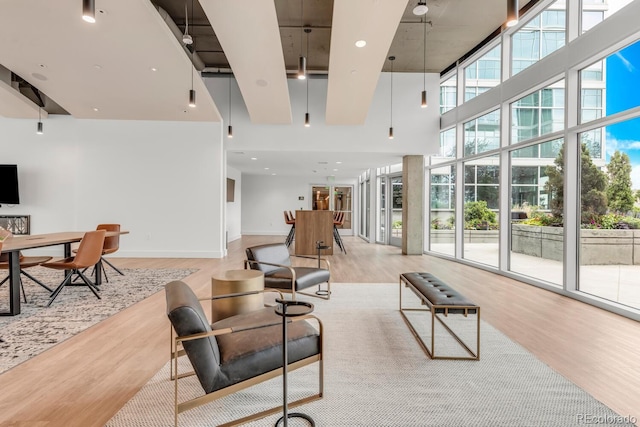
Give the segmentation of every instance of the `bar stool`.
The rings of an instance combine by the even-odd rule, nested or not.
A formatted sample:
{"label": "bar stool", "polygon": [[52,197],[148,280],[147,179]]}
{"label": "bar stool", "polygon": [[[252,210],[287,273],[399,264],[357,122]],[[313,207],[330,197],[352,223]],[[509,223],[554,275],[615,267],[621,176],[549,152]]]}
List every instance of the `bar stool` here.
{"label": "bar stool", "polygon": [[344,221],[344,212],[335,212],[334,215],[333,226],[333,230],[334,238],[338,246],[342,252],[347,253],[340,235],[337,227],[343,225]]}
{"label": "bar stool", "polygon": [[289,248],[294,239],[295,233],[295,218],[291,212],[292,211],[283,211],[286,225],[291,225],[291,228],[285,241],[285,245]]}

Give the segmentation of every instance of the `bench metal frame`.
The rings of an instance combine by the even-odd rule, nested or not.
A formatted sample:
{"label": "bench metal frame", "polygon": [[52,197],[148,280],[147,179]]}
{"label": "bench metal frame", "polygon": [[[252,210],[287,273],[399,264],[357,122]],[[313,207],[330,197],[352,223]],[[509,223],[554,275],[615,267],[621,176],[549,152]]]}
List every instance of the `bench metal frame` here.
{"label": "bench metal frame", "polygon": [[[412,285],[403,274],[400,274],[399,283],[399,306],[400,312],[405,322],[426,354],[432,359],[467,360],[480,360],[480,307],[476,305],[435,305]],[[458,311],[463,311],[463,316],[468,317],[469,311],[475,310],[477,325],[476,335],[477,340],[475,353],[445,322],[442,316],[446,317],[450,314],[454,314],[453,310]],[[437,319],[445,329],[460,345],[469,355],[468,357],[456,356],[440,356],[435,354],[435,322]],[[431,341],[430,346],[425,342],[415,328],[410,320],[405,313],[412,311],[431,311]],[[402,286],[404,282],[405,287],[410,288],[413,292],[427,308],[423,309],[415,308],[403,308],[402,303]],[[438,315],[439,310],[442,312],[443,316]],[[452,313],[448,312],[452,309]]]}

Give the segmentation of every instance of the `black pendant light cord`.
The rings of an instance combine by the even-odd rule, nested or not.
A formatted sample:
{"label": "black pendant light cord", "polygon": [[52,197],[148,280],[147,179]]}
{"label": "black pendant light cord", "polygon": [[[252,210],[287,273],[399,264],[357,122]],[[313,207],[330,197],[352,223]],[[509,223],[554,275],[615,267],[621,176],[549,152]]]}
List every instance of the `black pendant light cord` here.
{"label": "black pendant light cord", "polygon": [[424,22],[424,44],[423,65],[423,90],[426,91],[426,38],[427,22],[426,17],[425,15]]}
{"label": "black pendant light cord", "polygon": [[229,94],[229,125],[231,125],[231,75],[230,73],[229,78],[228,90]]}
{"label": "black pendant light cord", "polygon": [[391,62],[391,75],[390,80],[391,78],[390,91],[390,127],[393,127],[393,61],[395,60],[395,56],[394,56],[389,57],[389,58]]}

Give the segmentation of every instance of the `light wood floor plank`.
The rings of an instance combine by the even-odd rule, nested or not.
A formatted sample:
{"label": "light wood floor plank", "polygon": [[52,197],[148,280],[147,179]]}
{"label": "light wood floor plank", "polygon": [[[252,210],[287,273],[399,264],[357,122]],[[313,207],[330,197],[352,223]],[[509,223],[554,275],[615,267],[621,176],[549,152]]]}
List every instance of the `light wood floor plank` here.
{"label": "light wood floor plank", "polygon": [[[348,256],[336,251],[331,257],[333,282],[397,282],[399,273],[411,271],[431,271],[482,307],[482,318],[522,345],[550,366],[622,415],[640,416],[640,323],[547,291],[476,268],[428,256],[402,256],[399,248],[365,243],[356,237],[345,237]],[[18,366],[0,376],[0,426],[102,427],[168,360],[168,323],[165,313],[164,294],[160,292]],[[218,271],[243,268],[244,248],[251,245],[284,240],[284,236],[246,236],[230,244],[228,257],[221,259],[112,259],[121,268],[196,268],[200,270],[184,280],[203,296],[208,295],[211,275]]]}

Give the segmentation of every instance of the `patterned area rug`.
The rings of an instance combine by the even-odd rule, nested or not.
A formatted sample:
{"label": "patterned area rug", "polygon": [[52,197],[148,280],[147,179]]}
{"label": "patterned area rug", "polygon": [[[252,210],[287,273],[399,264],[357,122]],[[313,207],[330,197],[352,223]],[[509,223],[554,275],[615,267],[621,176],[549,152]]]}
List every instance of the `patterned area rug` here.
{"label": "patterned area rug", "polygon": [[[163,289],[164,285],[169,281],[183,278],[198,270],[182,269],[123,269],[124,277],[108,269],[109,282],[104,282],[100,287],[101,299],[97,299],[86,286],[65,287],[50,307],[45,307],[49,299],[49,292],[23,276],[23,281],[28,302],[21,305],[21,314],[16,316],[0,317],[0,374],[1,373],[84,330],[135,303]],[[29,273],[54,290],[63,278],[62,273],[39,267],[29,269]],[[8,310],[8,282],[0,287],[0,310]]]}
{"label": "patterned area rug", "polygon": [[[585,425],[591,423],[623,425],[633,425],[537,359],[523,348],[486,323],[481,324],[481,361],[435,360],[428,359],[398,313],[398,284],[332,284],[333,295],[330,301],[306,298],[315,304],[315,314],[323,320],[325,336],[325,394],[323,399],[292,409],[310,415],[318,426],[435,426],[439,427],[482,426],[556,426],[561,427]],[[179,425],[183,427],[221,424],[282,403],[282,378],[272,380],[183,413],[179,417]],[[169,379],[168,363],[152,380],[107,423],[107,427],[149,427],[173,425],[173,383]],[[313,365],[290,373],[288,379],[289,401],[317,392],[318,368]],[[197,396],[203,392],[194,376],[183,380],[181,388],[185,396]],[[245,425],[250,426],[273,426],[279,414]],[[305,420],[291,419],[289,426],[309,426]],[[452,350],[444,343],[442,351]],[[461,323],[455,326],[469,327]]]}

